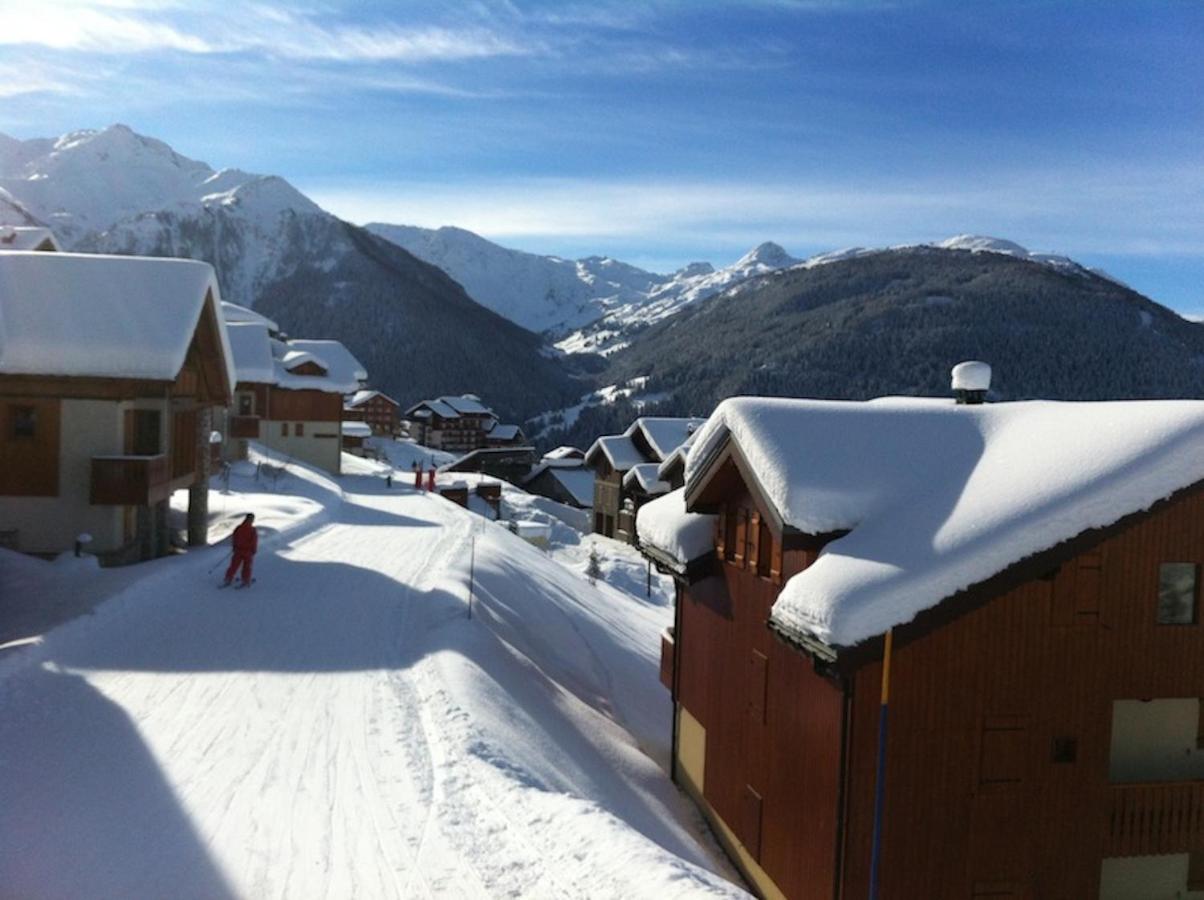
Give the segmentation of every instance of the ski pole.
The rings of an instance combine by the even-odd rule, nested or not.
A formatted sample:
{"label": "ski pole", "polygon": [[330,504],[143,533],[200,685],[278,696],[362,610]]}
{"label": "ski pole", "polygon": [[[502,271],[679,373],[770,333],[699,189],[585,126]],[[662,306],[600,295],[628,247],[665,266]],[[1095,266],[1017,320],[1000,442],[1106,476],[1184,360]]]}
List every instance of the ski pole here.
{"label": "ski pole", "polygon": [[216,563],[208,569],[206,574],[210,574],[217,568],[221,565],[227,562],[232,555],[234,550],[232,550],[222,558]]}

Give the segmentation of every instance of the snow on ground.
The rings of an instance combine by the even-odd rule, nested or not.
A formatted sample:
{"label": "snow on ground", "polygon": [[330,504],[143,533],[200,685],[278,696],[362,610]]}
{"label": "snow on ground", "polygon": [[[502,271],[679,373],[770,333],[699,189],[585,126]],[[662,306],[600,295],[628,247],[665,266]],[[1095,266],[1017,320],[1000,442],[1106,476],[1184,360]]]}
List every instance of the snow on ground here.
{"label": "snow on ground", "polygon": [[[589,551],[552,506],[507,489],[505,507],[514,515],[555,519],[561,546],[549,555],[484,518],[402,484],[386,489],[382,463],[344,456],[346,474],[338,481],[294,463],[276,478],[252,463],[234,466],[227,495],[217,479],[210,503],[219,526],[252,509],[263,527],[256,582],[249,590],[216,590],[224,546],[131,568],[140,575],[95,611],[0,659],[0,766],[7,784],[0,814],[0,894],[24,897],[602,897],[740,895],[690,806],[649,754],[663,753],[670,704],[656,677],[656,639],[668,608],[662,593],[652,603],[603,583],[594,588],[572,569],[573,555]],[[636,575],[632,551],[601,552],[620,582]],[[468,617],[470,558],[473,605]]]}

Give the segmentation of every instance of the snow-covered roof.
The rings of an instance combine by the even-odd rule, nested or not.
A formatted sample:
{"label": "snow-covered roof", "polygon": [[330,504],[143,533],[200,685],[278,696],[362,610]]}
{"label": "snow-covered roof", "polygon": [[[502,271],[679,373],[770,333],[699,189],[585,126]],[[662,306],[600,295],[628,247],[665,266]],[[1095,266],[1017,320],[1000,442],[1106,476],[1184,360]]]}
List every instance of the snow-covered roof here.
{"label": "snow-covered roof", "polygon": [[230,389],[235,383],[233,354],[219,314],[220,293],[212,267],[204,262],[180,259],[16,251],[0,253],[0,373],[163,380],[174,380],[182,368],[206,303],[212,304]]}
{"label": "snow-covered roof", "polygon": [[363,389],[356,391],[354,395],[347,401],[346,406],[350,408],[355,408],[367,402],[376,397],[380,397],[395,406],[399,405],[394,399],[380,391]]}
{"label": "snow-covered roof", "polygon": [[[364,367],[342,343],[332,340],[295,339],[288,342],[289,353],[298,352],[312,354],[323,368],[327,370],[325,378],[327,386],[320,389],[337,391],[342,394],[348,394],[358,390],[362,381],[366,380],[367,373]],[[296,378],[311,378],[315,376],[297,376],[286,372],[281,375],[280,386],[285,387],[303,387],[286,382]],[[285,365],[290,368],[294,368],[301,363],[289,361]]]}
{"label": "snow-covered roof", "polygon": [[371,428],[367,423],[355,421],[343,421],[341,424],[341,432],[344,436],[359,437],[371,437],[373,432]]}
{"label": "snow-covered roof", "polygon": [[237,383],[275,383],[276,377],[275,363],[272,353],[272,346],[266,326],[252,322],[232,323],[228,322],[226,328],[233,354]]}
{"label": "snow-covered roof", "polygon": [[670,564],[677,571],[684,572],[691,561],[698,559],[714,549],[715,516],[686,511],[684,488],[680,488],[640,506],[636,518],[637,533],[642,546],[659,551],[657,555]]}
{"label": "snow-covered roof", "polygon": [[34,226],[6,226],[0,225],[0,251],[25,251],[44,250],[47,242],[52,250],[61,252],[62,248],[52,230],[46,227]]}
{"label": "snow-covered roof", "polygon": [[584,452],[574,447],[566,445],[562,445],[544,454],[544,460],[555,459],[576,459],[580,460],[584,458]]}
{"label": "snow-covered roof", "polygon": [[409,408],[404,415],[408,418],[425,418],[433,414],[445,419],[457,419],[460,415],[457,411],[442,400],[434,400],[422,401]]}
{"label": "snow-covered roof", "polygon": [[627,472],[623,479],[623,486],[629,489],[636,486],[645,493],[651,495],[658,495],[667,492],[670,488],[669,484],[659,479],[658,475],[659,463],[654,462],[635,465]]}
{"label": "snow-covered roof", "polygon": [[490,439],[506,441],[517,439],[520,435],[521,431],[519,425],[509,424],[497,424],[487,432]]}
{"label": "snow-covered roof", "polygon": [[700,433],[687,461],[686,490],[692,497],[731,438],[756,478],[757,488],[786,526],[808,533],[850,532],[828,543],[816,562],[786,583],[771,613],[783,630],[812,635],[832,646],[854,645],[913,619],[917,614],[1029,557],[1094,528],[1104,527],[1204,479],[1204,401],[1027,402],[958,406],[951,401],[895,397],[863,402],[736,398],[722,402]]}
{"label": "snow-covered roof", "polygon": [[598,438],[587,452],[585,458],[587,463],[592,465],[598,453],[604,454],[612,467],[618,471],[625,472],[633,466],[647,461],[644,456],[635,445],[628,434],[621,435],[609,435]]}
{"label": "snow-covered roof", "polygon": [[593,506],[595,477],[593,471],[582,467],[551,467],[552,476],[574,499],[579,506],[589,508]]}
{"label": "snow-covered roof", "polygon": [[631,435],[638,429],[644,435],[656,456],[656,461],[663,461],[678,447],[685,443],[695,431],[705,423],[706,419],[693,418],[640,417],[628,429],[626,434]]}
{"label": "snow-covered roof", "polygon": [[227,301],[222,301],[221,308],[224,319],[228,324],[243,323],[252,323],[264,326],[273,333],[278,333],[280,329],[276,322],[249,308]]}
{"label": "snow-covered roof", "polygon": [[462,415],[491,415],[492,411],[483,405],[475,395],[463,395],[461,396],[442,396],[437,399]]}
{"label": "snow-covered roof", "polygon": [[319,368],[325,373],[329,370],[328,364],[321,358],[311,352],[297,349],[288,348],[277,360],[280,367],[289,372],[294,372],[301,367],[307,364],[311,364]]}

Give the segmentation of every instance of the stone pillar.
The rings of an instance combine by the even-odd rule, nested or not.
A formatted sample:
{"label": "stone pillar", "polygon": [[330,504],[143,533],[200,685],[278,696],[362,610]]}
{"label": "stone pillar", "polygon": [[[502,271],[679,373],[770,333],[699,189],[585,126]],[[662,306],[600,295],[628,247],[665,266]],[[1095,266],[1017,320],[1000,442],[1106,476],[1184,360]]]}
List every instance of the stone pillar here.
{"label": "stone pillar", "polygon": [[189,546],[199,547],[207,545],[209,480],[211,467],[211,451],[209,438],[212,430],[212,409],[206,406],[198,410],[196,442],[197,452],[197,477],[189,489],[189,499],[187,521]]}

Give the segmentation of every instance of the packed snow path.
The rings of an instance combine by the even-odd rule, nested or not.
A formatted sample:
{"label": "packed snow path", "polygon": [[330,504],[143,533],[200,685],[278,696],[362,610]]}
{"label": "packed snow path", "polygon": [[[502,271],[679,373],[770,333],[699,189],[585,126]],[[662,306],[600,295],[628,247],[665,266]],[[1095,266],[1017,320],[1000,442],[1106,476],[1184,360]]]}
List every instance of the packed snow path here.
{"label": "packed snow path", "polygon": [[[90,617],[70,624],[0,670],[0,897],[608,897],[740,894],[712,871],[714,861],[696,840],[696,820],[654,763],[619,725],[633,685],[616,681],[624,636],[567,596],[581,581],[508,533],[437,498],[381,486],[379,478],[345,478],[346,497],[311,475],[297,508],[309,516],[289,530],[265,534],[251,589],[217,591],[219,549],[153,564],[145,577]],[[467,564],[474,528],[478,601],[473,621],[466,618]]]}

